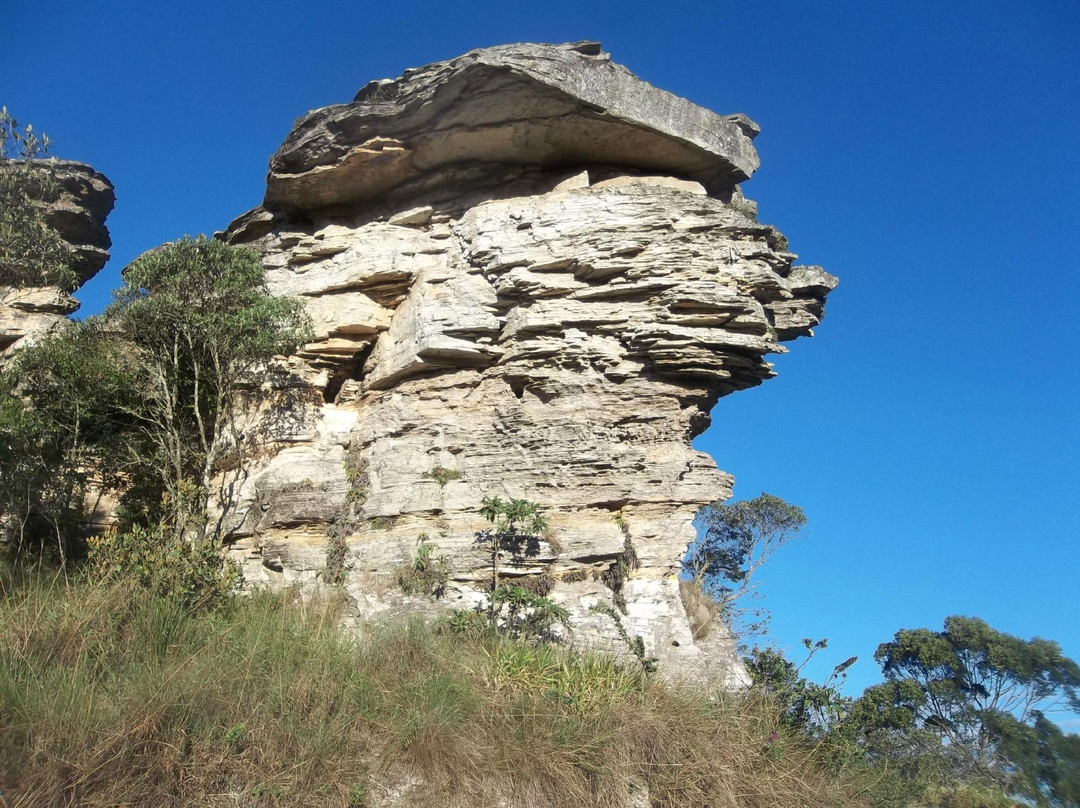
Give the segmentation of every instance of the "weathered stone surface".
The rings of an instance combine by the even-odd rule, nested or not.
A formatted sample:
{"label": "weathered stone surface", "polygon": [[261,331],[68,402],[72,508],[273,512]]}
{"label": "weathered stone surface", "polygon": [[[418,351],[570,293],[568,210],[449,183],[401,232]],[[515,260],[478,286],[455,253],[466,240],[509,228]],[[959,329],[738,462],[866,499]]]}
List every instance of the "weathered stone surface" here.
{"label": "weathered stone surface", "polygon": [[[58,182],[59,192],[56,199],[42,208],[46,223],[60,234],[73,251],[74,267],[80,285],[103,267],[108,258],[111,241],[104,222],[115,202],[114,188],[106,177],[85,164],[68,161],[48,160],[47,164]],[[0,286],[0,366],[6,362],[19,345],[31,342],[50,332],[80,305],[66,291],[53,287],[12,288]],[[5,170],[5,161],[0,161],[0,171]]]}
{"label": "weathered stone surface", "polygon": [[[572,614],[572,639],[626,653],[609,619],[590,610],[595,603],[614,604],[668,676],[745,682],[729,633],[679,579],[680,561],[695,535],[692,520],[701,505],[730,496],[732,479],[689,443],[707,427],[717,397],[759,384],[774,374],[765,357],[816,325],[836,279],[816,267],[797,267],[781,233],[756,221],[756,207],[726,184],[753,171],[752,128],[743,118],[717,116],[645,85],[591,46],[511,46],[474,52],[364,89],[354,104],[313,112],[302,121],[273,160],[266,206],[237,219],[223,237],[262,250],[272,291],[306,301],[318,338],[290,361],[291,376],[315,394],[253,466],[232,515],[234,551],[251,583],[319,585],[333,544],[345,545],[346,593],[358,620],[412,609],[433,613],[481,604],[491,576],[475,538],[487,525],[478,513],[484,496],[520,497],[541,503],[552,525],[529,557],[504,563],[499,575],[542,587]],[[445,554],[450,578],[441,600],[401,591],[397,571],[410,563],[421,533]],[[627,134],[626,148],[613,148],[607,127]],[[606,150],[602,156],[578,146],[595,135]],[[442,167],[456,153],[468,166]],[[528,120],[519,140],[512,122]]]}
{"label": "weathered stone surface", "polygon": [[759,160],[750,142],[759,129],[745,116],[721,116],[650,85],[612,61],[596,42],[565,45],[511,45],[476,50],[452,60],[408,71],[398,79],[373,81],[359,91],[352,103],[315,110],[303,118],[272,160],[264,206],[269,209],[309,210],[375,199],[400,186],[421,180],[445,167],[470,163],[558,167],[585,163],[623,165],[693,179],[715,192],[727,190],[756,170]]}

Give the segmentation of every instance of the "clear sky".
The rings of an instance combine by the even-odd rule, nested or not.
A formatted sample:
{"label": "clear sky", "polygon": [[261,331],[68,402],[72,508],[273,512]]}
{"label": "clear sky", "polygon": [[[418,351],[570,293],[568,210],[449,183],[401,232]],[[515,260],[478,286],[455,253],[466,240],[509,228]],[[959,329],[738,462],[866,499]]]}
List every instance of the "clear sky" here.
{"label": "clear sky", "polygon": [[790,344],[791,354],[777,358],[778,379],[719,401],[711,429],[696,444],[737,477],[736,497],[749,498],[765,489],[805,508],[811,523],[808,537],[783,549],[762,573],[777,644],[797,651],[799,637],[830,638],[818,673],[850,655],[861,656],[850,678],[855,690],[878,679],[872,651],[901,627],[939,627],[949,614],[975,615],[1012,634],[1053,638],[1080,660],[1080,562],[1077,557],[1080,354],[1076,254],[1080,225],[1080,7],[1076,0],[692,2],[459,2],[158,2],[5,0],[0,7],[0,104],[53,137],[56,155],[91,163],[117,185],[112,262],[80,295],[89,313],[101,309],[124,264],[146,249],[185,234],[213,232],[262,200],[267,159],[306,110],[348,100],[367,81],[495,43],[600,39],[615,58],[645,79],[722,113],[744,112],[760,124],[761,170],[743,189],[760,203],[761,219],[781,227],[804,262],[821,264],[842,279],[816,337]]}

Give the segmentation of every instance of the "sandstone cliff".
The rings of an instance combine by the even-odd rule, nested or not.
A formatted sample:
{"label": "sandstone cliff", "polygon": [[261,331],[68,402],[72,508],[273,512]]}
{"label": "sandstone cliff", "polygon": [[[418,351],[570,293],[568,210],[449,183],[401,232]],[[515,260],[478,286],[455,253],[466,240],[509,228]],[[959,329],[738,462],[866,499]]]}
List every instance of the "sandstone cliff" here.
{"label": "sandstone cliff", "polygon": [[[41,207],[46,224],[61,235],[72,251],[73,267],[80,285],[99,271],[107,261],[111,243],[105,220],[112,209],[115,199],[113,187],[108,179],[85,164],[69,161],[43,160],[43,169],[52,171],[58,186],[55,198]],[[51,331],[70,314],[80,307],[66,290],[54,286],[26,287],[0,286],[0,366],[7,362],[20,343],[34,340]],[[9,170],[10,161],[0,161],[0,171]]]}
{"label": "sandstone cliff", "polygon": [[[743,676],[725,628],[702,629],[702,608],[678,581],[680,561],[695,535],[691,520],[701,505],[730,496],[732,479],[689,442],[706,428],[717,397],[759,384],[774,374],[764,357],[816,326],[835,279],[817,267],[799,266],[779,231],[762,223],[737,186],[757,168],[756,125],[741,115],[720,116],[653,87],[611,61],[595,42],[569,45],[517,45],[485,49],[364,86],[352,103],[316,110],[301,119],[272,160],[264,203],[235,221],[221,237],[262,251],[272,292],[305,300],[318,335],[274,381],[299,404],[289,415],[266,413],[260,433],[270,435],[243,485],[231,526],[234,551],[250,582],[315,585],[338,566],[355,617],[369,618],[409,609],[432,612],[479,603],[489,576],[474,536],[487,525],[477,512],[484,495],[525,498],[542,504],[552,524],[536,551],[501,570],[570,609],[575,640],[623,650],[610,619],[589,611],[595,602],[614,604],[671,676]],[[441,600],[400,590],[396,571],[412,559],[420,533],[437,543],[449,566],[449,584]]]}

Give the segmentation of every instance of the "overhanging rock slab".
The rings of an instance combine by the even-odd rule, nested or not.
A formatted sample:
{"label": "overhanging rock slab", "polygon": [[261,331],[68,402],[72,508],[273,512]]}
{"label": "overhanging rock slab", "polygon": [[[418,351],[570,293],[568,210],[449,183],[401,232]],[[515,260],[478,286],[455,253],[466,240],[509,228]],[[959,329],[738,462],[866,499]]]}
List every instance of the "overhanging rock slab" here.
{"label": "overhanging rock slab", "polygon": [[722,116],[651,85],[611,60],[596,42],[561,45],[519,44],[475,50],[457,58],[410,70],[397,79],[373,81],[360,90],[352,103],[315,110],[302,119],[271,161],[264,207],[273,210],[311,210],[377,199],[393,189],[449,166],[491,163],[552,168],[585,164],[602,164],[670,174],[702,183],[712,193],[722,193],[750,176],[760,163],[751,142],[759,128],[743,115]]}

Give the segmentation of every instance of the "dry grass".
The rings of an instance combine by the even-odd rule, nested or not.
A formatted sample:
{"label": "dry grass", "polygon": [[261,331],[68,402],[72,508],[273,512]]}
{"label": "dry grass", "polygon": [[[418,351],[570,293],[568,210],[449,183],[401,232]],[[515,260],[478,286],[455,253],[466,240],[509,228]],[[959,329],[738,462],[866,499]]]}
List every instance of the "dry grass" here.
{"label": "dry grass", "polygon": [[796,808],[857,805],[818,765],[814,751],[769,735],[778,728],[769,706],[751,699],[738,701],[662,686],[603,657],[573,654],[558,648],[438,635],[419,622],[377,627],[351,638],[336,627],[333,603],[305,604],[294,598],[264,594],[239,600],[225,613],[195,615],[130,588],[31,584],[5,588],[0,606],[0,790],[10,808],[58,806],[467,806],[512,805],[518,808],[626,805],[630,794],[647,792],[653,807]]}

